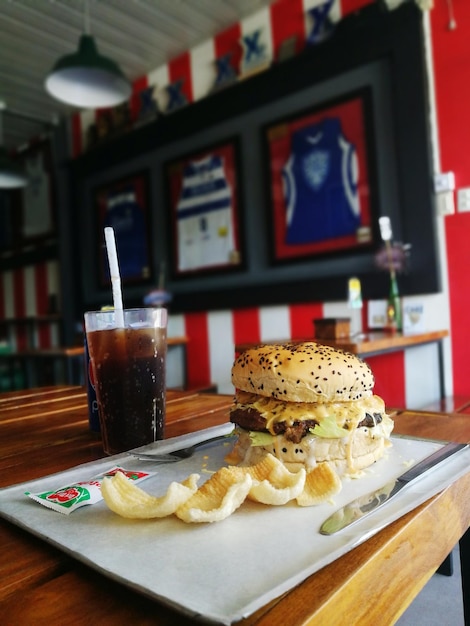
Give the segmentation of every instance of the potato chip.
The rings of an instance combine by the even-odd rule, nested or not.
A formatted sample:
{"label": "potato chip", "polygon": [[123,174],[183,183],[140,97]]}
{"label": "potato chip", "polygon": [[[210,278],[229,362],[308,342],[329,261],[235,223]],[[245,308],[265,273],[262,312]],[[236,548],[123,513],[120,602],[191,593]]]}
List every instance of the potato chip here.
{"label": "potato chip", "polygon": [[230,516],[245,500],[252,485],[252,479],[249,473],[238,467],[223,467],[214,474],[198,489],[196,493],[177,510],[176,514],[179,518],[188,523],[213,522],[220,521]]}
{"label": "potato chip", "polygon": [[241,468],[249,473],[253,480],[253,484],[248,495],[249,499],[254,500],[267,505],[283,505],[300,495],[303,491],[306,478],[306,472],[304,468],[294,473],[288,471],[284,464],[271,454],[268,454],[260,461],[254,465]]}
{"label": "potato chip", "polygon": [[342,483],[340,478],[336,472],[329,463],[325,462],[317,465],[307,473],[304,488],[302,492],[296,499],[299,506],[311,506],[319,504],[323,502],[340,491],[342,487]]}
{"label": "potato chip", "polygon": [[117,472],[113,477],[104,479],[101,488],[103,497],[107,505],[112,511],[125,518],[138,519],[146,519],[166,517],[172,514],[192,496],[197,490],[197,481],[201,477],[197,474],[191,474],[183,483],[172,482],[169,486],[165,495],[161,497],[155,497],[148,494],[130,480],[121,472]]}
{"label": "potato chip", "polygon": [[182,483],[172,482],[163,497],[150,496],[119,472],[111,478],[105,478],[101,487],[103,498],[110,509],[125,518],[138,519],[160,518],[175,514],[186,523],[208,523],[224,520],[241,506],[246,498],[268,505],[283,505],[295,499],[300,506],[312,506],[323,502],[341,490],[342,484],[338,475],[329,463],[321,463],[307,473],[304,467],[295,472],[289,471],[282,462],[272,455],[268,453],[254,465],[223,467],[213,474],[199,489],[197,488],[198,474],[192,474]]}

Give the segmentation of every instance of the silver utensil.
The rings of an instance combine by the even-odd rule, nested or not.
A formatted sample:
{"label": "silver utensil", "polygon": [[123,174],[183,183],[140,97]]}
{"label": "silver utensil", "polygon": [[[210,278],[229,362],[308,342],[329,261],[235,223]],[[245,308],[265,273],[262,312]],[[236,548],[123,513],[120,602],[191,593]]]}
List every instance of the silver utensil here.
{"label": "silver utensil", "polygon": [[352,501],[337,511],[331,516],[325,520],[320,529],[320,533],[324,535],[331,535],[347,527],[363,518],[388,502],[405,487],[436,465],[455,453],[468,447],[468,444],[449,443],[421,461],[396,479],[389,482],[385,485],[374,491],[358,498]]}
{"label": "silver utensil", "polygon": [[153,453],[132,453],[132,456],[140,460],[149,461],[156,463],[171,463],[180,461],[187,458],[191,457],[198,448],[221,440],[230,440],[233,436],[233,434],[224,434],[207,439],[196,443],[190,446],[167,453],[160,453],[156,451]]}

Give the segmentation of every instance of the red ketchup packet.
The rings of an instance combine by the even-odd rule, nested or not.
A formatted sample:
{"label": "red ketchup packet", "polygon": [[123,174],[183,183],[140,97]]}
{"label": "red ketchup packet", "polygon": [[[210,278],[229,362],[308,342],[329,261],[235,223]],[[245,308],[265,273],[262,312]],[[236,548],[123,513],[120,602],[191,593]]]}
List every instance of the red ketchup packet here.
{"label": "red ketchup packet", "polygon": [[97,475],[87,481],[82,481],[64,486],[56,490],[35,493],[25,492],[28,497],[48,508],[66,515],[68,515],[77,509],[83,506],[93,504],[102,500],[101,489],[102,480],[106,477],[111,477],[118,472],[122,472],[131,480],[137,483],[155,474],[155,472],[148,472],[129,470],[117,466],[105,472]]}

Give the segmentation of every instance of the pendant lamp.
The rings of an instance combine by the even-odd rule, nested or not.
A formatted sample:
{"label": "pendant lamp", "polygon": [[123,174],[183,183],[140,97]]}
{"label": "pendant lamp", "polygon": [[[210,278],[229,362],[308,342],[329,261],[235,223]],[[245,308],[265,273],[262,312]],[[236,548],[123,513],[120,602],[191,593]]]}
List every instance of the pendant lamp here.
{"label": "pendant lamp", "polygon": [[80,38],[78,50],[76,53],[67,55],[58,60],[45,81],[45,89],[57,100],[77,107],[90,109],[111,107],[116,106],[128,100],[131,94],[131,86],[119,67],[114,61],[99,54],[94,38],[88,32],[88,4],[85,3],[85,33]]}
{"label": "pendant lamp", "polygon": [[5,104],[0,101],[0,189],[13,189],[25,187],[28,183],[28,179],[21,166],[12,159],[10,157],[6,149],[1,144],[3,140],[3,129],[2,124],[3,120],[3,116],[2,112],[5,108]]}

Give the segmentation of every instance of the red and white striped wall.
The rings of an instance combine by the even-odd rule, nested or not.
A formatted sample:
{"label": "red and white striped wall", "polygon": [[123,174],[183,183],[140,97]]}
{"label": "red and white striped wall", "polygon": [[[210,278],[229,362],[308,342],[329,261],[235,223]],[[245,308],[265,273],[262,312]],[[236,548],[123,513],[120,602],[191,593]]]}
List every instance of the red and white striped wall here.
{"label": "red and white striped wall", "polygon": [[[170,315],[169,334],[174,336],[185,335],[190,340],[187,347],[188,385],[197,387],[206,385],[210,382],[217,384],[218,392],[231,394],[234,390],[230,379],[231,367],[235,357],[235,346],[240,343],[313,337],[313,319],[324,317],[347,317],[350,313],[346,303],[317,303],[313,302],[287,305]],[[376,382],[374,391],[382,396],[388,406],[407,406],[411,408],[419,408],[436,400],[439,396],[438,383],[439,379],[437,349],[435,345],[415,347],[404,352],[372,357],[368,361],[373,370]],[[366,328],[367,304],[363,313],[363,327]]]}
{"label": "red and white striped wall", "polygon": [[54,295],[59,307],[59,270],[57,261],[49,261],[0,273],[0,320],[9,320],[8,325],[0,326],[1,332],[0,339],[7,341],[13,351],[31,348],[48,348],[60,345],[59,322],[42,321],[32,324],[19,321],[28,318],[35,318],[50,315],[50,298]]}

